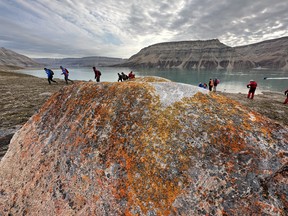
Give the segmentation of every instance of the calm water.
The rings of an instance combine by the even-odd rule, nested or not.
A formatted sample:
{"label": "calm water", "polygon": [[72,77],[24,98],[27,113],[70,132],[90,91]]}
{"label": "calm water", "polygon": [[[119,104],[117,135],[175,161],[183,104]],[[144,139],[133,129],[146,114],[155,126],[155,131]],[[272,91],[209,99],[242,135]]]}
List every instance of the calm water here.
{"label": "calm water", "polygon": [[[201,70],[192,70],[170,69],[163,70],[157,69],[138,69],[132,71],[138,76],[159,76],[177,82],[196,85],[200,82],[208,84],[209,78],[216,78],[220,79],[220,83],[217,87],[217,90],[222,91],[236,93],[240,92],[245,93],[248,91],[246,86],[252,78],[258,83],[258,87],[256,91],[258,94],[264,91],[273,91],[284,92],[288,87],[288,72],[280,71],[262,70],[236,71],[230,72],[222,70],[209,71]],[[98,67],[102,74],[100,81],[117,82],[118,77],[117,73],[123,72],[127,74],[132,70],[128,68],[106,67]],[[70,71],[69,78],[73,80],[85,80],[83,81],[95,80],[92,68],[66,68]],[[21,70],[19,72],[39,77],[46,78],[47,77],[45,71],[40,69],[41,70]],[[54,69],[54,78],[58,78],[63,79],[60,69]],[[273,79],[264,80],[264,77],[271,77],[277,79]],[[286,77],[286,79],[278,79],[276,78]]]}

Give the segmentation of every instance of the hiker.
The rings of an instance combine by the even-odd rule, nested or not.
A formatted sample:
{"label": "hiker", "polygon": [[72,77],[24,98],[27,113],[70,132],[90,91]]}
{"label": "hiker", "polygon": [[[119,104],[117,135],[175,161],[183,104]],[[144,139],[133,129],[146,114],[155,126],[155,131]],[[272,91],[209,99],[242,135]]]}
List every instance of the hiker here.
{"label": "hiker", "polygon": [[217,86],[220,82],[220,80],[216,78],[213,80],[213,91],[216,92],[216,88]]}
{"label": "hiker", "polygon": [[64,75],[64,79],[66,83],[67,85],[69,80],[71,82],[74,83],[72,80],[68,79],[69,73],[69,71],[65,68],[61,66],[60,67],[61,71],[62,69],[62,73],[61,76],[63,74]]}
{"label": "hiker", "polygon": [[283,104],[288,104],[288,88],[284,93],[287,97]]}
{"label": "hiker", "polygon": [[54,79],[53,81],[53,77],[54,73],[51,69],[44,68],[45,71],[48,77],[48,83],[51,84],[51,81],[57,83]]}
{"label": "hiker", "polygon": [[214,83],[212,79],[210,79],[208,84],[209,86],[209,91],[213,91],[212,90]]}
{"label": "hiker", "polygon": [[122,75],[122,79],[125,81],[126,80],[128,80],[128,76],[123,72],[120,74]]}
{"label": "hiker", "polygon": [[96,82],[100,82],[100,76],[102,75],[100,71],[96,69],[95,65],[93,68],[93,69],[95,76]]}
{"label": "hiker", "polygon": [[207,89],[207,84],[205,82],[203,85],[204,90],[205,89]]}
{"label": "hiker", "polygon": [[[250,80],[249,84],[247,84],[247,88],[250,88],[248,93],[247,98],[253,99],[254,98],[254,94],[256,90],[257,86],[257,82],[253,80]],[[251,94],[251,98],[250,96]]]}
{"label": "hiker", "polygon": [[131,79],[135,78],[135,74],[133,74],[132,70],[128,75],[129,79]]}
{"label": "hiker", "polygon": [[118,82],[121,81],[122,83],[123,80],[122,76],[119,72],[118,75]]}

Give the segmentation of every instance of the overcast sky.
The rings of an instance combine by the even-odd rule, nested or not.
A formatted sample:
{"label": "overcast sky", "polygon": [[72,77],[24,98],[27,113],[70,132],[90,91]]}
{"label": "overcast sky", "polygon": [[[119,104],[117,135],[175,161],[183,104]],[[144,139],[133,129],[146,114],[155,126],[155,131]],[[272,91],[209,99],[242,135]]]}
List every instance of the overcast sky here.
{"label": "overcast sky", "polygon": [[288,0],[282,0],[173,0],[0,0],[0,46],[31,57],[74,57],[97,56],[128,58],[143,48],[155,43],[186,40],[205,40],[218,38],[223,43],[229,46],[245,45],[279,37],[288,36]]}

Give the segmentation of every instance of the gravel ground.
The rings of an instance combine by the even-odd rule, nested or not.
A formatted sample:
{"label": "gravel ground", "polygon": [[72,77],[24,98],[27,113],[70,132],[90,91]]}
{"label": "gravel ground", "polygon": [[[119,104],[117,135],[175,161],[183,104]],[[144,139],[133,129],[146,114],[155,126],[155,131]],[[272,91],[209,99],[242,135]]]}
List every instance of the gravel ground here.
{"label": "gravel ground", "polygon": [[[57,84],[53,83],[49,85],[46,79],[34,77],[29,75],[19,74],[14,72],[0,71],[0,93],[1,97],[0,104],[0,158],[4,155],[8,147],[11,137],[42,105],[54,92],[59,91],[62,87],[66,86],[64,80],[56,79]],[[253,110],[258,112],[279,123],[288,126],[288,105],[283,104],[285,97],[284,93],[268,92],[262,93],[264,94],[255,95],[254,100],[247,99],[246,94],[238,94],[222,93],[220,92],[216,94],[222,94],[237,101]]]}

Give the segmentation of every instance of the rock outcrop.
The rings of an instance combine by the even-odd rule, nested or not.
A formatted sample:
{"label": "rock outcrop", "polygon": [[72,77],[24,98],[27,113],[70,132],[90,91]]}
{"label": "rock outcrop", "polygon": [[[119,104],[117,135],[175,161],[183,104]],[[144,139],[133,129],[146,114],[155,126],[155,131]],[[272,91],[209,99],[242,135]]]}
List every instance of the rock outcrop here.
{"label": "rock outcrop", "polygon": [[0,215],[187,215],[286,215],[288,203],[287,178],[288,148],[288,127],[275,123],[227,98],[190,85],[170,82],[157,78],[144,78],[134,81],[119,83],[86,83],[82,82],[66,87],[53,95],[43,106],[13,137],[8,151],[0,163]]}
{"label": "rock outcrop", "polygon": [[185,41],[161,43],[144,48],[139,52],[131,57],[123,64],[121,66],[131,67],[158,68],[175,68],[198,69],[229,69],[227,70],[238,69],[265,68],[276,69],[288,69],[288,37],[284,37],[278,39],[270,40],[245,46],[237,47],[230,47],[223,44],[217,39],[202,41]]}
{"label": "rock outcrop", "polygon": [[1,49],[0,47],[0,68],[7,69],[18,69],[28,67],[39,67],[43,65],[34,61],[28,57],[20,54],[8,49],[6,49],[2,47]]}

